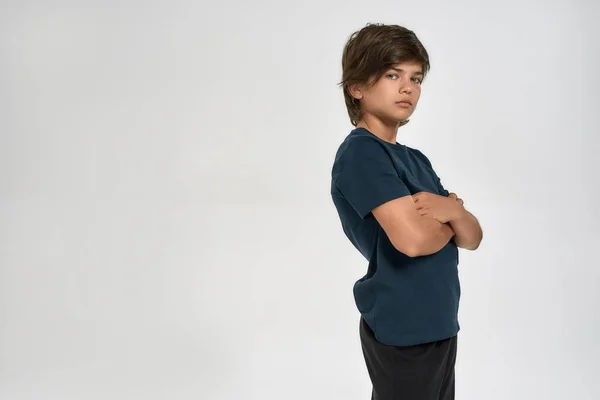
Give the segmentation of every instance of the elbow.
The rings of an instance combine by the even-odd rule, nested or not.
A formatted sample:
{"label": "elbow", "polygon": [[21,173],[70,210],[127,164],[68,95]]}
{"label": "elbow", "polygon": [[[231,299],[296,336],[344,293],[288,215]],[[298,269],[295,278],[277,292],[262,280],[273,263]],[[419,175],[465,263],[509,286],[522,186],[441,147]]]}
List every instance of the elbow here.
{"label": "elbow", "polygon": [[480,239],[477,241],[469,247],[468,246],[468,250],[473,251],[477,250],[480,246],[481,242],[481,239]]}
{"label": "elbow", "polygon": [[408,247],[403,250],[398,250],[400,251],[407,256],[412,258],[417,257],[424,255],[417,247]]}
{"label": "elbow", "polygon": [[473,251],[477,250],[480,246],[481,242],[481,238],[479,239],[469,247],[469,250]]}
{"label": "elbow", "polygon": [[473,251],[477,250],[480,246],[482,239],[482,233],[480,232],[476,237],[470,238],[455,237],[455,243],[458,247],[466,250]]}
{"label": "elbow", "polygon": [[396,250],[404,254],[409,257],[416,257],[425,255],[423,250],[422,241],[418,237],[406,238],[391,240],[392,244]]}

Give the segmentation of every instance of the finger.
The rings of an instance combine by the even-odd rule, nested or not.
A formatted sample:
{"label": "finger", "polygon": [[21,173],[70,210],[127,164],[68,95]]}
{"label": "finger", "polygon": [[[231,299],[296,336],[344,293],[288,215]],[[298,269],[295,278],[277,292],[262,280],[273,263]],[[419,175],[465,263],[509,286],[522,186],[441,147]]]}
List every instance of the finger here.
{"label": "finger", "polygon": [[449,193],[448,197],[455,199],[457,199],[457,195],[455,193],[451,192],[452,193]]}

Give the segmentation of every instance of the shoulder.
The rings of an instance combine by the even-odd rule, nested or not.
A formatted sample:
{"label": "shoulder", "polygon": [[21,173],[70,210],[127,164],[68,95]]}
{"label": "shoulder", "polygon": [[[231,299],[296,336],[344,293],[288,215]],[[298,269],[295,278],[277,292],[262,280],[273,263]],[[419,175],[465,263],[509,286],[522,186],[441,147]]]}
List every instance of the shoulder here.
{"label": "shoulder", "polygon": [[376,136],[364,133],[359,130],[353,130],[344,140],[340,145],[337,151],[334,164],[334,167],[353,161],[358,161],[361,159],[369,159],[381,157],[386,157],[387,153],[385,147]]}
{"label": "shoulder", "polygon": [[417,158],[424,162],[425,164],[431,168],[432,168],[432,165],[430,160],[429,159],[421,150],[414,148],[406,146],[407,150],[411,153]]}
{"label": "shoulder", "polygon": [[345,139],[338,149],[331,171],[331,178],[335,184],[341,180],[349,182],[353,182],[360,178],[369,179],[375,179],[375,177],[383,175],[393,170],[393,163],[392,158],[385,146],[376,136],[361,132],[360,130],[353,130]]}
{"label": "shoulder", "polygon": [[355,129],[351,131],[339,147],[345,151],[356,151],[376,149],[383,149],[384,147],[381,140],[377,136],[367,133],[360,129]]}

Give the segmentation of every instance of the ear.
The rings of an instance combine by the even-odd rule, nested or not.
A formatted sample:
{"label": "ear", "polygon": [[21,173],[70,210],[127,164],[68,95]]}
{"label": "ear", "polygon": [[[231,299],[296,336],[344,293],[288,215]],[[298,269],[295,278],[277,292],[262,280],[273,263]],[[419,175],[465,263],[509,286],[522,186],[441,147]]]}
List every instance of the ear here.
{"label": "ear", "polygon": [[353,84],[348,87],[348,91],[353,98],[360,100],[363,96],[363,92],[361,87],[357,84]]}

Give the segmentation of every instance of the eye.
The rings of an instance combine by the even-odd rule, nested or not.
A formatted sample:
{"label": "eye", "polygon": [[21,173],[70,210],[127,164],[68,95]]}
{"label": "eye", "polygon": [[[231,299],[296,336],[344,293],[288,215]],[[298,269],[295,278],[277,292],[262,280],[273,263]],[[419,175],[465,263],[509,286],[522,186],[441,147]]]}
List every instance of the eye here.
{"label": "eye", "polygon": [[413,82],[414,81],[419,84],[423,83],[422,82],[422,78],[413,78]]}
{"label": "eye", "polygon": [[386,77],[390,79],[393,79],[394,80],[398,78],[398,75],[394,73],[389,73],[391,74],[387,74]]}

